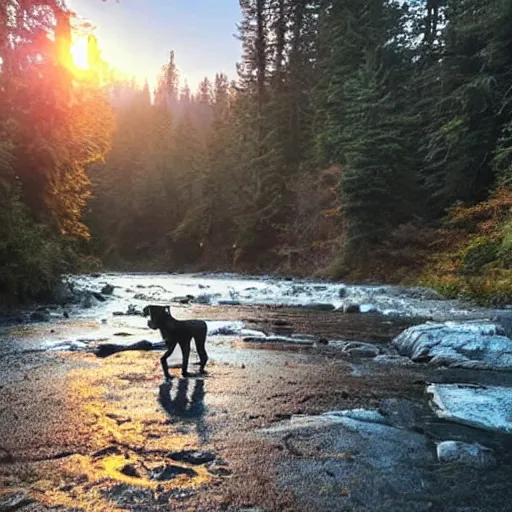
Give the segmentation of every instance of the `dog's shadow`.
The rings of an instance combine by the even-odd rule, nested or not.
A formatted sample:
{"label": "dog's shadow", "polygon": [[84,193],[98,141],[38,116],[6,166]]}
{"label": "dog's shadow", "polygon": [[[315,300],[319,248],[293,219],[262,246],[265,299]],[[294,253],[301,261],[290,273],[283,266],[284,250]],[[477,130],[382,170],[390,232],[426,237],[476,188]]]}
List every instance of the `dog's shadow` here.
{"label": "dog's shadow", "polygon": [[172,381],[162,383],[159,388],[159,402],[164,409],[171,418],[192,419],[198,420],[202,418],[206,411],[204,400],[205,395],[204,384],[204,380],[198,378],[194,382],[194,387],[190,399],[188,397],[189,383],[189,379],[180,379],[178,383],[176,391],[173,392]]}

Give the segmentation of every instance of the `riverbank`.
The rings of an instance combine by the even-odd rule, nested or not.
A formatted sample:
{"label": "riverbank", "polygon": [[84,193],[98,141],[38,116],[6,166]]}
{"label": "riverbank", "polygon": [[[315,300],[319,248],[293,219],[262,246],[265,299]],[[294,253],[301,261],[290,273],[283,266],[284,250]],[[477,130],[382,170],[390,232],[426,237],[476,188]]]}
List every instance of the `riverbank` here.
{"label": "riverbank", "polygon": [[[124,352],[100,360],[88,348],[107,342],[158,341],[158,334],[146,328],[144,317],[111,314],[124,311],[137,293],[180,294],[182,289],[155,281],[154,277],[117,276],[126,281],[107,302],[71,311],[71,319],[53,318],[48,322],[2,329],[0,387],[0,475],[3,509],[30,512],[49,510],[102,510],[289,511],[324,510],[507,511],[512,497],[509,484],[512,473],[511,436],[440,420],[430,406],[429,383],[460,383],[512,387],[511,373],[438,368],[394,356],[390,342],[404,329],[419,322],[418,317],[372,312],[362,314],[282,306],[243,304],[174,304],[173,311],[178,318],[204,318],[210,323],[208,377],[180,379],[177,367],[171,385],[162,382],[158,352]],[[436,442],[449,439],[480,443],[492,450],[497,464],[483,468],[437,461]],[[379,410],[386,422],[382,424],[351,419],[352,424],[320,419],[328,411]],[[375,348],[380,357],[367,353],[341,349],[343,342],[359,342]],[[376,307],[392,302],[406,308],[412,307],[399,292],[375,300]],[[240,287],[268,289],[270,283],[252,282]],[[151,288],[140,279],[162,286],[165,290]],[[170,361],[175,367],[180,361],[179,350]],[[452,313],[450,303],[444,303],[444,316]],[[472,314],[484,318],[489,312],[480,309]],[[288,341],[267,341],[274,336],[288,337]],[[281,291],[294,284],[277,283]],[[198,285],[215,287],[202,278]],[[331,290],[316,290],[325,298]],[[94,286],[104,286],[105,275]],[[441,309],[429,308],[441,317]],[[181,285],[191,284],[181,276]]]}

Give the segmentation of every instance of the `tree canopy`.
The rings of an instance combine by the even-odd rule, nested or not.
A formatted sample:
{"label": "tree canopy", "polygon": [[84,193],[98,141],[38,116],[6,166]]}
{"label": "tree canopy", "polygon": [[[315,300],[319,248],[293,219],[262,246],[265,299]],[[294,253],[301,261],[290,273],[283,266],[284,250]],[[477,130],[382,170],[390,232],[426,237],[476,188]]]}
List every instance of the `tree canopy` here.
{"label": "tree canopy", "polygon": [[1,0],[0,173],[5,208],[19,220],[7,228],[15,241],[21,229],[32,240],[48,241],[42,231],[54,233],[56,242],[92,238],[81,250],[99,257],[109,267],[165,270],[193,268],[313,273],[327,268],[329,275],[394,279],[417,271],[437,251],[464,251],[479,236],[500,248],[491,263],[508,272],[511,212],[492,217],[489,225],[465,232],[456,248],[440,245],[447,215],[472,219],[473,212],[489,212],[485,205],[506,205],[512,182],[512,0],[296,0],[240,0],[241,20],[237,28],[242,50],[235,81],[223,74],[204,78],[194,92],[179,75],[179,56],[170,51],[154,92],[133,82],[102,83],[107,70],[93,41],[96,71],[79,78],[68,66],[71,16],[62,2]]}

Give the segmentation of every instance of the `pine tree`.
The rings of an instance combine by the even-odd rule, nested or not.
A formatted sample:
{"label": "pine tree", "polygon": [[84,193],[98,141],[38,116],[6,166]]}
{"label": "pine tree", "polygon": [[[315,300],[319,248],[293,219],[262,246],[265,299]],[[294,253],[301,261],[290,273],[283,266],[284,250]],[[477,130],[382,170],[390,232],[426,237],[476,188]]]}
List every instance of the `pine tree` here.
{"label": "pine tree", "polygon": [[455,201],[475,202],[484,199],[494,183],[495,177],[492,165],[493,153],[501,132],[503,98],[506,93],[507,68],[510,64],[510,32],[508,28],[510,19],[510,7],[507,14],[506,2],[499,0],[476,1],[467,0],[463,2],[447,1],[446,12],[447,22],[442,35],[444,50],[443,60],[436,66],[438,73],[431,78],[443,86],[431,90],[436,92],[433,100],[437,106],[427,133],[427,149],[425,171],[425,180],[430,199],[430,207],[434,216],[442,215],[447,207]]}
{"label": "pine tree", "polygon": [[176,64],[174,51],[171,51],[169,61],[167,65],[163,66],[159,78],[157,87],[155,91],[155,104],[160,105],[166,105],[171,111],[176,109],[179,93],[179,75]]}
{"label": "pine tree", "polygon": [[325,41],[321,42],[320,50],[323,60],[319,67],[326,76],[319,83],[322,97],[317,98],[323,122],[317,124],[317,135],[322,161],[342,164],[341,189],[342,211],[345,223],[344,259],[349,262],[363,262],[371,246],[383,241],[393,228],[412,217],[414,209],[409,200],[415,187],[408,133],[412,126],[400,96],[406,94],[404,87],[408,77],[402,74],[408,60],[397,34],[404,31],[404,10],[394,3],[386,4],[378,0],[363,4],[353,1],[334,3],[327,11],[323,10],[320,22],[323,26]]}

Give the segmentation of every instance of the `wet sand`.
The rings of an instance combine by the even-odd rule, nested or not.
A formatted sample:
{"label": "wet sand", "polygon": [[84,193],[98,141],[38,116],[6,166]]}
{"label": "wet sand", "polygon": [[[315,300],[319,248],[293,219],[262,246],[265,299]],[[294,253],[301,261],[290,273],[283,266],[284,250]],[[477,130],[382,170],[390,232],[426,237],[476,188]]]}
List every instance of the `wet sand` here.
{"label": "wet sand", "polygon": [[[66,337],[71,332],[94,332],[98,324],[70,321],[5,330],[0,366],[0,510],[149,511],[180,510],[190,511],[243,510],[289,511],[329,510],[510,511],[512,501],[510,439],[436,421],[427,405],[426,382],[492,382],[511,378],[500,374],[464,371],[433,370],[419,365],[381,365],[365,359],[349,359],[328,345],[311,347],[244,343],[239,337],[210,337],[208,347],[211,360],[207,377],[180,378],[178,368],[173,368],[174,381],[164,384],[157,352],[125,352],[100,360],[90,353],[28,352],[52,328],[52,337]],[[306,465],[312,460],[327,466],[357,461],[357,450],[344,456],[327,452],[321,442],[316,445],[291,437],[275,439],[262,435],[260,429],[284,422],[294,414],[318,414],[330,409],[377,408],[383,399],[412,400],[420,414],[414,428],[424,435],[433,454],[435,440],[449,435],[484,442],[496,449],[499,466],[481,471],[424,460],[421,470],[430,482],[422,492],[412,488],[398,495],[387,491],[374,502],[350,498],[353,481],[333,481],[328,472],[313,475]],[[211,319],[243,319],[247,327],[271,331],[276,319],[286,320],[295,333],[371,342],[383,346],[409,323],[373,315],[345,315],[335,312],[311,312],[287,308],[195,306],[178,310],[177,316]],[[323,483],[305,497],[301,479],[314,477]],[[202,451],[204,461],[186,459],[188,451]],[[371,468],[359,468],[358,479],[371,479]],[[179,349],[170,364],[180,363]],[[13,349],[21,347],[25,352],[14,354]]]}

